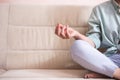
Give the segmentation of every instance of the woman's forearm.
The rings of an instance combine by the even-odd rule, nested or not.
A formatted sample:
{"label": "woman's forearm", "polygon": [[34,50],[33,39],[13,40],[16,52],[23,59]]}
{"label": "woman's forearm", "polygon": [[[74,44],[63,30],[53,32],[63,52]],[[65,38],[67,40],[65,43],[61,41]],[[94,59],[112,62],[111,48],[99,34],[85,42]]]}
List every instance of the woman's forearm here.
{"label": "woman's forearm", "polygon": [[75,40],[83,40],[87,42],[94,47],[95,47],[95,45],[93,41],[89,38],[84,35],[79,33],[78,31],[77,33],[74,37]]}

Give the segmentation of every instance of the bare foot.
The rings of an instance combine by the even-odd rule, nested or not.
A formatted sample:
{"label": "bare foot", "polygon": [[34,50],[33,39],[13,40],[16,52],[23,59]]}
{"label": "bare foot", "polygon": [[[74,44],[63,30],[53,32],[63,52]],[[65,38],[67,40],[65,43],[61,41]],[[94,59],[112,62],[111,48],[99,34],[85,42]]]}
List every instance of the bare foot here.
{"label": "bare foot", "polygon": [[98,73],[92,72],[90,73],[86,74],[85,74],[84,78],[109,78],[106,76]]}

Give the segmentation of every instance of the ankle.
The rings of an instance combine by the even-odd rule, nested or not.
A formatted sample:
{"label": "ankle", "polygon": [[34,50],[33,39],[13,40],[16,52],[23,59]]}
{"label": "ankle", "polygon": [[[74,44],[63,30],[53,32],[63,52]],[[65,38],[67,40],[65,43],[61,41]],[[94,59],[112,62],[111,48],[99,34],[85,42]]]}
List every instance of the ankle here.
{"label": "ankle", "polygon": [[120,79],[120,68],[118,68],[114,71],[113,76],[114,78],[119,79]]}

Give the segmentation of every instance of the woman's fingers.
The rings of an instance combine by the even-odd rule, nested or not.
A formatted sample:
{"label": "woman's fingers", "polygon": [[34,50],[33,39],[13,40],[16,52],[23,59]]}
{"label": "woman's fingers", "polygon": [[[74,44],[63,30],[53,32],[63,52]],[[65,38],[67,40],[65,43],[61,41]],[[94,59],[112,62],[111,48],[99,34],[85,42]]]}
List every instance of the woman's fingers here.
{"label": "woman's fingers", "polygon": [[62,26],[64,27],[62,28],[60,36],[64,39],[66,39],[66,34],[65,36],[66,32],[66,26]]}
{"label": "woman's fingers", "polygon": [[73,32],[74,34],[74,30],[73,29],[68,26],[70,25],[65,25],[67,26],[60,24],[58,24],[55,29],[55,34],[64,39],[69,39],[74,36]]}
{"label": "woman's fingers", "polygon": [[70,37],[71,37],[69,31],[69,25],[66,25],[66,36],[68,40]]}
{"label": "woman's fingers", "polygon": [[55,29],[55,34],[59,36],[60,36],[62,29],[63,25],[61,24],[57,24],[56,28]]}

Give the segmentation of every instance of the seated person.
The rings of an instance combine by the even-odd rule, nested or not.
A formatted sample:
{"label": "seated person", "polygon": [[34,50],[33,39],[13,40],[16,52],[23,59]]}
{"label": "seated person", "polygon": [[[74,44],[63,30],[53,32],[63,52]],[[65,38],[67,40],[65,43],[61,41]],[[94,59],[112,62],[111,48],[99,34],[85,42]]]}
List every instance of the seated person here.
{"label": "seated person", "polygon": [[[99,5],[98,5],[94,8],[88,21],[89,29],[89,30],[86,35],[84,35],[78,32],[67,25],[58,24],[56,27],[55,32],[55,34],[64,39],[68,39],[73,38],[76,39],[71,48],[71,55],[74,61],[76,62],[85,68],[94,72],[96,73],[85,74],[85,78],[90,78],[105,77],[105,76],[117,79],[120,79],[120,0],[109,0],[111,1],[107,1]],[[99,51],[96,49],[100,47],[104,47],[107,49],[103,54]]]}

